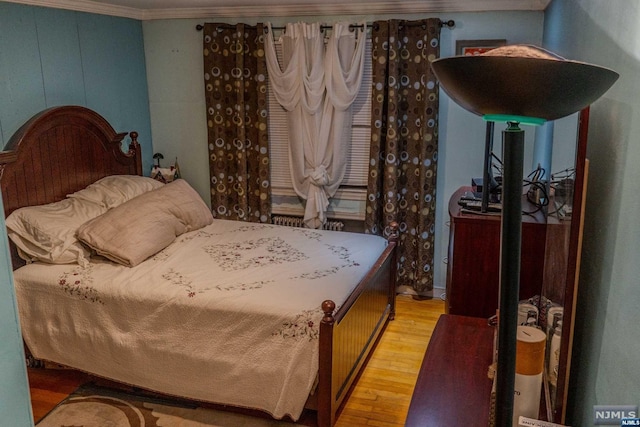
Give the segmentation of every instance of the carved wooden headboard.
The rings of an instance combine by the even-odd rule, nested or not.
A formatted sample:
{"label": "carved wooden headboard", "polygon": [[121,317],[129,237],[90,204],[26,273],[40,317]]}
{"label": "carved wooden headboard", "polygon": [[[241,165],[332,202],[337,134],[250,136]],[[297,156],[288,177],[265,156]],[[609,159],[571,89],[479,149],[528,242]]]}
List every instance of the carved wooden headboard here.
{"label": "carved wooden headboard", "polygon": [[64,199],[66,195],[79,190],[105,176],[121,174],[142,175],[141,154],[136,132],[131,132],[131,142],[127,153],[122,151],[122,141],[127,133],[116,133],[112,126],[101,116],[92,110],[79,106],[63,106],[47,109],[37,114],[30,119],[14,134],[0,154],[0,183],[4,206],[5,217],[18,208],[49,203]]}
{"label": "carved wooden headboard", "polygon": [[14,134],[0,154],[0,182],[6,215],[21,207],[49,203],[63,199],[66,195],[81,189],[107,175],[121,174],[142,175],[140,147],[136,139],[137,133],[131,132],[132,141],[128,152],[124,153],[121,148],[121,142],[128,133],[117,133],[104,118],[92,110],[79,106],[64,106],[47,109],[37,114],[29,120]]}

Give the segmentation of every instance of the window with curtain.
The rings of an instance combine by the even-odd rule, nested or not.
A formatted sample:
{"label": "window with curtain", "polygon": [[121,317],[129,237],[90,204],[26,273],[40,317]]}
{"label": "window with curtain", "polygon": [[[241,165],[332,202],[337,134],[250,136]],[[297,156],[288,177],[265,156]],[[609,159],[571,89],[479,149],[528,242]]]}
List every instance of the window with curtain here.
{"label": "window with curtain", "polygon": [[[433,289],[433,270],[438,134],[438,85],[429,64],[440,56],[440,19],[433,18],[417,21],[377,21],[372,25],[370,38],[366,44],[364,76],[358,93],[351,93],[355,98],[350,130],[353,141],[347,160],[346,176],[327,213],[329,217],[364,220],[365,232],[386,235],[392,222],[400,223],[398,286],[411,288],[421,296]],[[262,27],[239,26],[216,26],[205,32],[205,75],[210,151],[212,203],[220,217],[266,222],[270,220],[273,193],[273,212],[299,214],[305,211],[292,184],[289,164],[287,114],[275,99],[264,65]],[[276,45],[272,49],[282,56],[282,46]]]}
{"label": "window with curtain", "polygon": [[[371,132],[371,42],[370,35],[366,34],[364,74],[359,92],[352,106],[351,145],[345,178],[330,203],[328,215],[333,218],[355,220],[363,220],[367,186]],[[288,147],[289,141],[286,112],[276,100],[272,85],[267,83],[269,117],[268,122],[271,163],[272,210],[274,214],[280,214],[300,216],[304,213],[304,207],[294,190],[290,172]],[[276,39],[275,48],[280,63],[282,63],[282,43]]]}

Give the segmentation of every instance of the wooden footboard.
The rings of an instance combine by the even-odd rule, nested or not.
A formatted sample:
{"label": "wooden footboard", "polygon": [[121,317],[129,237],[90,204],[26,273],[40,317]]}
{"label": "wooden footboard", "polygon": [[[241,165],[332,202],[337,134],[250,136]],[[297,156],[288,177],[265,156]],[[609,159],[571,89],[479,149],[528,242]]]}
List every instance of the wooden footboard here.
{"label": "wooden footboard", "polygon": [[396,253],[397,235],[394,226],[394,232],[385,251],[368,274],[361,282],[345,303],[334,312],[336,306],[334,302],[329,300],[323,303],[324,316],[320,326],[320,353],[318,399],[318,427],[330,427],[334,425],[337,413],[387,322],[395,316],[395,299]]}

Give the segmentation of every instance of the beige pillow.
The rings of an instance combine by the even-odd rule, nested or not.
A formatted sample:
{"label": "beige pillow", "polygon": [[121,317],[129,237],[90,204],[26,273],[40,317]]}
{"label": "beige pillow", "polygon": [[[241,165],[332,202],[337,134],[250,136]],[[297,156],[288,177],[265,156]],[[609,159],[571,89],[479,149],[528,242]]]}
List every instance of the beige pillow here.
{"label": "beige pillow", "polygon": [[16,210],[7,217],[6,222],[8,236],[17,246],[19,255],[27,262],[38,261],[56,264],[64,264],[75,263],[84,264],[89,259],[89,253],[85,247],[78,242],[75,236],[78,229],[82,224],[106,212],[107,209],[94,203],[89,203],[80,199],[65,199],[61,201],[43,205],[24,207]]}
{"label": "beige pillow", "polygon": [[143,194],[126,202],[81,226],[78,232],[78,239],[103,256],[126,266],[134,266],[163,249],[174,241],[176,237],[186,232],[198,229],[212,223],[213,219],[211,212],[199,195],[186,181],[179,179],[160,188]]}
{"label": "beige pillow", "polygon": [[147,192],[161,187],[165,184],[151,178],[134,175],[113,175],[102,178],[83,189],[69,195],[66,197],[81,199],[99,204],[108,209],[114,208],[131,199]]}

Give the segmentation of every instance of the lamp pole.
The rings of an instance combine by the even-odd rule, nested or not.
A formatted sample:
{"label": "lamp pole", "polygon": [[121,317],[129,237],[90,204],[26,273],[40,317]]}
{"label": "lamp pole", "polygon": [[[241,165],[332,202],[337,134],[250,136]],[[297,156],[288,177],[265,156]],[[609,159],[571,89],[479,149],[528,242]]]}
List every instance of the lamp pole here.
{"label": "lamp pole", "polygon": [[519,299],[522,229],[522,188],[524,153],[524,131],[519,127],[519,123],[510,121],[506,130],[502,132],[504,165],[502,188],[501,249],[499,304],[498,347],[496,382],[496,425],[502,427],[512,425],[514,400],[518,305]]}

